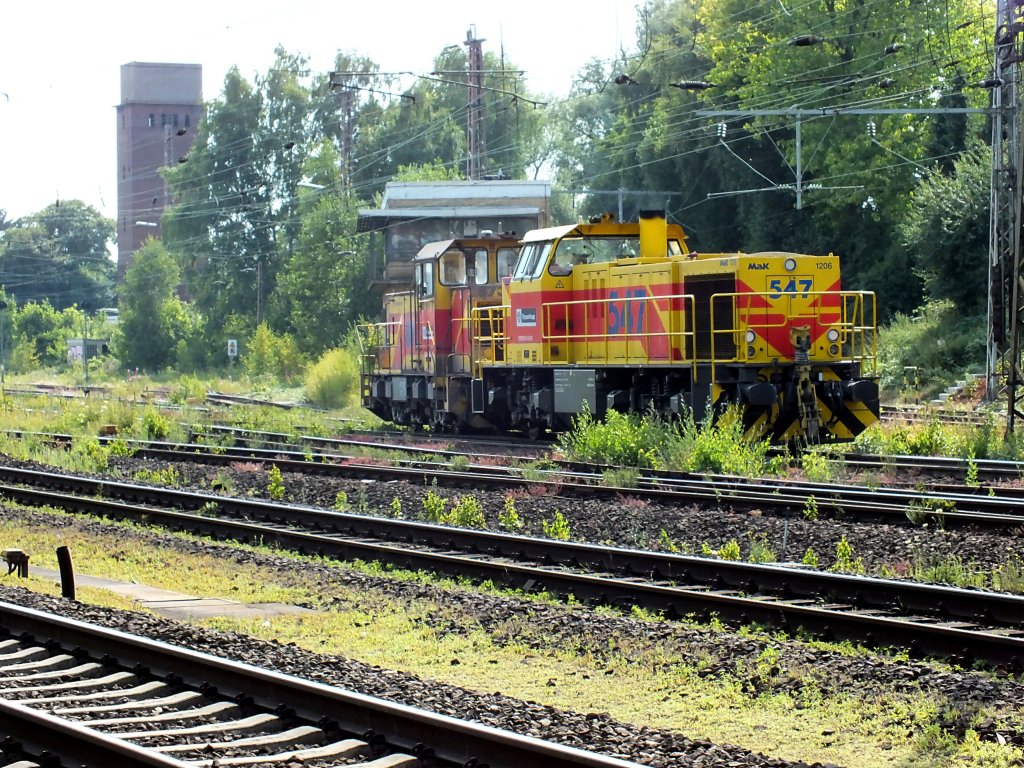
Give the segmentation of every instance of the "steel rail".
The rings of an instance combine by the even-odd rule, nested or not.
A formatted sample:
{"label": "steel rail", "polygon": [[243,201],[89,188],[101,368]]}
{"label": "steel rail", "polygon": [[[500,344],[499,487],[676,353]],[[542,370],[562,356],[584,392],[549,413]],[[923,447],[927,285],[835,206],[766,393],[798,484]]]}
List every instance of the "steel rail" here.
{"label": "steel rail", "polygon": [[50,763],[41,756],[57,756],[67,765],[90,765],[99,768],[114,766],[121,768],[185,768],[191,764],[136,745],[112,734],[104,734],[72,721],[65,720],[19,703],[0,698],[0,734],[16,741],[21,750],[46,764]]}
{"label": "steel rail", "polygon": [[[356,735],[371,733],[383,736],[388,746],[402,753],[431,755],[446,765],[488,764],[494,768],[518,768],[532,764],[560,768],[639,768],[635,763],[566,746],[381,699],[157,641],[7,603],[0,603],[3,629],[13,636],[22,633],[39,638],[52,639],[67,648],[83,648],[96,656],[112,656],[121,667],[130,668],[140,664],[156,676],[173,676],[188,686],[216,692],[219,697],[244,700],[269,712],[283,708],[310,722],[331,721],[341,731]],[[147,762],[96,761],[98,766],[178,766],[188,764],[166,759]],[[140,748],[121,741],[129,756]],[[74,730],[89,731],[79,725]]]}
{"label": "steel rail", "polygon": [[[374,465],[359,461],[363,457],[254,448],[212,447],[204,445],[137,441],[134,455],[165,460],[197,462],[224,466],[241,460],[275,464],[283,471],[326,474],[343,477],[373,476],[380,479],[418,481],[428,474],[444,483],[457,486],[528,487],[543,484],[562,495],[632,495],[666,502],[685,503],[701,502],[781,509],[785,513],[799,513],[812,497],[819,510],[842,514],[854,512],[866,517],[879,517],[904,523],[913,515],[916,523],[931,522],[941,527],[968,525],[998,528],[1024,527],[1024,507],[1013,489],[991,494],[967,487],[949,487],[927,492],[903,488],[874,488],[845,484],[823,484],[765,478],[750,479],[729,475],[682,473],[652,470],[638,478],[636,487],[605,486],[601,467],[564,462],[561,470],[534,470],[528,478],[521,469],[490,465],[471,465],[458,471],[448,470],[434,462],[406,461],[388,465]],[[52,435],[52,439],[61,440],[66,436]],[[330,463],[348,459],[353,463]]]}
{"label": "steel rail", "polygon": [[[540,587],[604,603],[638,604],[676,616],[716,612],[733,620],[762,622],[796,631],[800,626],[824,637],[909,645],[925,653],[1013,666],[1024,662],[1024,597],[898,580],[879,579],[782,566],[747,563],[561,541],[335,512],[314,508],[115,483],[19,470],[23,481],[73,487],[81,496],[10,486],[0,487],[0,494],[24,503],[52,505],[127,519],[148,521],[215,536],[267,544],[322,556],[383,561],[406,568],[453,574],[529,589]],[[227,519],[131,505],[93,496],[112,493],[193,510],[205,506],[245,519]]]}

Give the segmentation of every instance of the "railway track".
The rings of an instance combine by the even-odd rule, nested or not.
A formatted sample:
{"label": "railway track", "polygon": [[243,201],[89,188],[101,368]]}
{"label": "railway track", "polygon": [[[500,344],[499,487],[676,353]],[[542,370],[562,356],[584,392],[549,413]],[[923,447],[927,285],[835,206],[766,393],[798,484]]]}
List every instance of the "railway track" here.
{"label": "railway track", "polygon": [[65,765],[123,768],[250,765],[269,766],[314,762],[317,766],[356,765],[366,768],[407,768],[472,766],[499,768],[534,765],[556,768],[636,768],[636,764],[378,699],[149,639],[7,603],[0,603],[0,732],[12,737],[0,745],[0,754],[9,760],[44,755],[60,758]]}
{"label": "railway track", "polygon": [[880,409],[880,418],[883,422],[916,424],[937,421],[941,422],[979,426],[986,424],[990,417],[986,414],[968,410],[918,405],[882,405]]}
{"label": "railway track", "polygon": [[[1007,594],[832,573],[775,565],[764,565],[544,539],[337,512],[311,508],[0,467],[4,484],[1,495],[20,503],[49,506],[160,525],[221,538],[257,542],[305,553],[337,558],[378,561],[406,568],[484,580],[526,590],[542,589],[604,604],[636,605],[671,616],[716,615],[735,622],[755,622],[793,632],[801,629],[820,637],[899,646],[964,662],[976,660],[1016,669],[1024,662],[1024,598]],[[114,501],[115,496],[135,502]]]}
{"label": "railway track", "polygon": [[[650,471],[638,477],[635,485],[627,488],[605,485],[602,467],[566,462],[552,462],[552,469],[530,470],[492,464],[493,454],[484,455],[487,464],[469,464],[457,470],[443,463],[459,453],[441,449],[416,449],[415,454],[437,456],[438,462],[415,460],[381,463],[351,454],[298,452],[264,448],[210,446],[202,444],[154,443],[126,441],[139,457],[168,461],[228,466],[236,462],[259,463],[289,472],[320,474],[357,479],[402,480],[420,483],[428,476],[443,485],[478,488],[543,487],[562,496],[628,495],[667,503],[684,504],[701,503],[726,504],[740,508],[772,509],[782,514],[800,514],[812,500],[819,512],[941,527],[970,526],[1012,530],[1024,527],[1024,512],[1015,489],[1001,490],[953,485],[947,485],[922,491],[907,487],[872,488],[855,485],[811,483],[769,478],[746,479],[734,476]],[[67,436],[51,435],[52,440],[71,439]],[[103,443],[114,438],[100,438]]]}

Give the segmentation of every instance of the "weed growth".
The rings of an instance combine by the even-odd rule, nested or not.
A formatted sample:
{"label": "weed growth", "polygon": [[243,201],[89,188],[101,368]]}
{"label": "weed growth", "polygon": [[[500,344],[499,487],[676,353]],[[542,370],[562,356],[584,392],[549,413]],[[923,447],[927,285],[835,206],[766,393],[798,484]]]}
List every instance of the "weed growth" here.
{"label": "weed growth", "polygon": [[523,529],[524,524],[516,508],[515,497],[509,494],[504,497],[503,509],[499,512],[498,519],[499,525],[502,530],[512,533],[515,533]]}
{"label": "weed growth", "polygon": [[569,523],[561,511],[556,510],[552,520],[548,521],[542,521],[542,528],[544,536],[552,539],[564,541],[569,540],[571,535]]}
{"label": "weed growth", "polygon": [[280,469],[276,465],[272,465],[267,474],[268,480],[267,492],[270,499],[274,501],[282,501],[285,496],[285,486]]}
{"label": "weed growth", "polygon": [[603,421],[597,421],[586,409],[573,419],[572,429],[562,434],[559,440],[559,449],[570,460],[636,468],[670,468],[694,472],[709,472],[751,476],[780,473],[787,462],[784,456],[768,458],[768,440],[759,440],[744,432],[741,414],[739,408],[729,408],[716,421],[711,414],[698,425],[689,412],[677,421],[668,421],[653,411],[643,415],[608,412]]}

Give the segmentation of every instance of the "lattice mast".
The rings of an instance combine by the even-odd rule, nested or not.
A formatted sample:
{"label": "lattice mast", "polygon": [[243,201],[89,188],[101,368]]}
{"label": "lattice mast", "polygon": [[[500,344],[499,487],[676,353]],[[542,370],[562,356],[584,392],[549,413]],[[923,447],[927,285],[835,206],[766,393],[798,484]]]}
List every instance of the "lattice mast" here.
{"label": "lattice mast", "polygon": [[1016,84],[1018,64],[1023,59],[1021,42],[1022,7],[1014,0],[999,0],[995,34],[994,66],[991,78],[983,83],[992,89],[992,162],[989,266],[988,327],[986,373],[988,399],[996,398],[1000,377],[1005,373],[1008,402],[1006,426],[1008,435],[1014,431],[1018,417],[1024,418],[1021,408],[1022,386],[1024,379],[1022,367],[1022,337],[1024,330],[1024,272],[1021,260],[1021,157],[1020,90]]}
{"label": "lattice mast", "polygon": [[468,81],[467,138],[468,148],[466,174],[468,179],[479,179],[483,175],[486,152],[483,89],[484,67],[482,45],[485,39],[477,39],[475,26],[470,26],[465,43],[468,49]]}

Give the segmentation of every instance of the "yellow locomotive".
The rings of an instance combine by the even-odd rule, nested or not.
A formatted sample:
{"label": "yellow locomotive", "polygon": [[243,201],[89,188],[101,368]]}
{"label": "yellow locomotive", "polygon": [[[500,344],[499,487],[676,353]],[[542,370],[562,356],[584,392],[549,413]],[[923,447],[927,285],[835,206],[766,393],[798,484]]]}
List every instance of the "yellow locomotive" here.
{"label": "yellow locomotive", "polygon": [[812,443],[848,440],[878,419],[878,388],[875,376],[876,322],[873,293],[841,290],[839,258],[775,252],[700,254],[689,251],[682,228],[668,223],[660,212],[645,212],[636,223],[618,223],[609,214],[588,223],[532,230],[521,241],[490,237],[444,241],[425,246],[415,258],[412,289],[384,296],[385,322],[362,328],[368,345],[362,377],[363,404],[384,420],[451,430],[469,427],[524,431],[533,437],[546,430],[564,430],[584,407],[598,418],[609,409],[674,414],[690,410],[698,420],[733,403],[741,406],[746,430],[779,443],[795,440]]}

